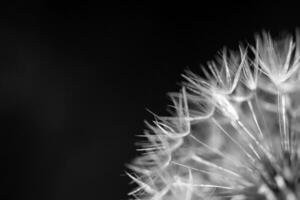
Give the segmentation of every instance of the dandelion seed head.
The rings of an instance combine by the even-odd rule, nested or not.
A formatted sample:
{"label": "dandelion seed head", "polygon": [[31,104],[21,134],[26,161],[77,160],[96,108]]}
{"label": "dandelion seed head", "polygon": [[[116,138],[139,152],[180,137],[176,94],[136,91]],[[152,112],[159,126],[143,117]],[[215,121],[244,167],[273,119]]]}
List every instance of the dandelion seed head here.
{"label": "dandelion seed head", "polygon": [[259,200],[295,200],[300,199],[300,71],[300,49],[299,33],[295,37],[287,36],[280,40],[274,39],[264,31],[260,36],[256,36],[256,43],[245,48],[240,47],[238,52],[223,50],[215,60],[210,62],[203,69],[204,77],[188,71],[183,75],[184,81],[180,92],[170,94],[173,110],[170,116],[158,116],[154,114],[154,119],[152,123],[146,122],[147,128],[143,136],[146,140],[138,145],[142,155],[138,157],[128,166],[132,171],[127,175],[138,185],[129,195],[135,199],[148,200]]}

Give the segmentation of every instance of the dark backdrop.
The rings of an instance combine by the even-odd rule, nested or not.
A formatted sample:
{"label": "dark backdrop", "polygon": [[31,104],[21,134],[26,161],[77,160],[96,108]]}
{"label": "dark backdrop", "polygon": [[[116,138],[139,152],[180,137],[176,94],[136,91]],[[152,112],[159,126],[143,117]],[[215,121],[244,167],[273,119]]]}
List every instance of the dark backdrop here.
{"label": "dark backdrop", "polygon": [[253,35],[265,29],[276,35],[281,31],[294,31],[300,22],[298,6],[283,4],[263,4],[258,1],[247,4],[230,4],[222,5],[214,1],[208,5],[201,1],[191,4],[180,2],[167,2],[127,3],[113,2],[104,4],[91,1],[37,1],[19,1],[0,6],[0,91],[1,179],[5,185],[1,190],[0,194],[7,197],[0,199],[63,200],[103,200],[125,200],[127,192],[132,189],[128,178],[124,176],[125,164],[131,161],[136,155],[134,143],[138,139],[134,136],[141,133],[144,127],[143,120],[152,120],[151,116],[144,108],[149,108],[157,114],[165,114],[165,107],[169,103],[166,93],[170,91],[178,91],[181,79],[180,74],[188,67],[194,71],[200,71],[199,65],[213,58],[217,51],[225,46],[236,49],[239,41],[253,42]]}

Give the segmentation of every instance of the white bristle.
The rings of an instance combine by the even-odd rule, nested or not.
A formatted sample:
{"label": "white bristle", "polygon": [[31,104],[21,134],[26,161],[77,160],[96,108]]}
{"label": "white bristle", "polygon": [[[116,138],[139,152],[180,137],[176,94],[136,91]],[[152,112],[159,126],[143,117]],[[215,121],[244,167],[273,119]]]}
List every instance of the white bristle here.
{"label": "white bristle", "polygon": [[197,75],[188,70],[183,76],[185,81],[181,92],[170,95],[173,103],[174,115],[166,117],[155,116],[153,123],[147,123],[148,131],[144,134],[149,141],[141,143],[140,151],[145,152],[143,156],[137,158],[130,166],[132,173],[127,175],[139,186],[130,195],[137,199],[146,200],[224,200],[293,200],[300,199],[300,142],[299,138],[300,130],[300,55],[299,34],[294,39],[290,36],[274,41],[269,34],[264,32],[261,36],[256,36],[256,45],[245,48],[240,47],[238,52],[228,52],[224,50],[215,61],[208,63],[207,67],[203,69],[203,76]]}

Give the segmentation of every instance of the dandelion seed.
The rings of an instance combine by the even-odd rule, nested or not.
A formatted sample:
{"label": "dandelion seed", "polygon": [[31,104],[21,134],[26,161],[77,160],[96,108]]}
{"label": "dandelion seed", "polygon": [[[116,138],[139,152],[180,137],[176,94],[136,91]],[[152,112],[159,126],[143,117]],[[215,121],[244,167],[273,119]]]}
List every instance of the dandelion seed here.
{"label": "dandelion seed", "polygon": [[203,70],[204,78],[189,71],[183,75],[184,81],[182,92],[169,94],[172,100],[174,111],[170,117],[163,117],[154,115],[155,119],[152,124],[147,122],[148,129],[143,136],[148,140],[141,143],[139,150],[144,153],[128,166],[132,172],[126,174],[136,183],[137,188],[128,194],[134,198],[142,200],[268,200],[295,200],[300,199],[300,67],[300,36],[297,31],[295,38],[288,36],[280,40],[274,40],[269,34],[264,32],[261,36],[256,36],[256,45],[245,48],[240,47],[239,53],[223,51],[216,61],[209,62]]}

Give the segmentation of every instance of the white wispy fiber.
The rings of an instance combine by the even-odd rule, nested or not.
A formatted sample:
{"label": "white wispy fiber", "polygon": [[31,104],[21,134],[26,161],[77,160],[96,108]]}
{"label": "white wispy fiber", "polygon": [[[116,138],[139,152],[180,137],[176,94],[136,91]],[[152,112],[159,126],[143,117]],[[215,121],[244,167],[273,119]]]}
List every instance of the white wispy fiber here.
{"label": "white wispy fiber", "polygon": [[300,199],[300,100],[300,35],[282,37],[278,39],[271,38],[270,34],[264,32],[256,37],[256,43],[252,46],[242,47],[236,52],[223,50],[216,59],[202,68],[204,73],[200,76],[190,71],[183,74],[184,81],[180,92],[170,94],[173,111],[170,116],[160,116],[154,115],[153,123],[146,123],[148,127],[143,136],[147,139],[139,145],[142,155],[129,165],[130,171],[128,175],[137,185],[136,189],[129,194],[131,198],[145,200],[258,200],[296,200]]}

